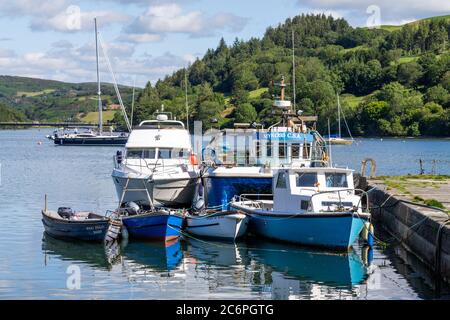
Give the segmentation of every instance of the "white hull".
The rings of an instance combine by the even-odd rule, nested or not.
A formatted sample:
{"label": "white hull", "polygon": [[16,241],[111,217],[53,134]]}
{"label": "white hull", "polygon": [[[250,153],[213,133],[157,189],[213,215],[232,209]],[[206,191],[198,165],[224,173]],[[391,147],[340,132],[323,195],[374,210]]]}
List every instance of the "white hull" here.
{"label": "white hull", "polygon": [[234,240],[245,235],[248,223],[248,216],[241,213],[219,213],[204,216],[194,217],[187,217],[187,222],[186,231],[193,235],[202,237],[215,238]]}
{"label": "white hull", "polygon": [[[113,172],[113,179],[119,201],[123,197],[122,203],[133,201],[141,205],[149,205],[148,196],[149,196],[155,206],[182,207],[186,208],[191,206],[194,198],[198,182],[198,176],[171,177],[167,177],[163,179],[149,179],[145,177],[133,177],[129,179],[128,188],[127,186],[128,191],[123,195],[127,181],[127,177],[115,175]],[[135,189],[141,189],[138,191]]]}

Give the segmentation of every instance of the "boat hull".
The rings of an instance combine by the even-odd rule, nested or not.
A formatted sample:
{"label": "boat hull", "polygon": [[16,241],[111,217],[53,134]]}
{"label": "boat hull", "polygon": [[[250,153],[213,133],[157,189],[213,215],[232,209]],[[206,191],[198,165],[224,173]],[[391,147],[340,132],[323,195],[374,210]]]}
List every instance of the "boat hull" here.
{"label": "boat hull", "polygon": [[272,194],[272,176],[265,176],[261,175],[260,177],[256,176],[248,177],[242,176],[238,177],[218,176],[209,176],[203,179],[204,181],[207,207],[220,207],[224,210],[229,210],[229,204],[234,196],[238,196],[242,194]]}
{"label": "boat hull", "polygon": [[110,224],[109,220],[103,220],[91,222],[89,221],[75,221],[50,218],[42,212],[42,220],[44,227],[46,233],[54,238],[65,239],[75,239],[79,240],[100,242],[104,240]]}
{"label": "boat hull", "polygon": [[[124,203],[132,201],[144,205],[149,205],[147,192],[156,206],[165,206],[173,208],[183,208],[190,207],[194,198],[198,182],[198,178],[188,177],[190,178],[181,178],[150,180],[143,178],[130,178],[128,186],[128,190],[125,194],[122,202]],[[113,180],[115,185],[118,198],[121,199],[127,181],[126,177],[115,175],[113,172]],[[131,191],[134,189],[145,189],[148,191]]]}
{"label": "boat hull", "polygon": [[157,241],[168,241],[176,239],[180,236],[183,223],[183,219],[181,216],[169,214],[159,214],[152,213],[140,215],[125,217],[122,218],[123,223],[127,230],[130,237],[144,240]]}
{"label": "boat hull", "polygon": [[214,238],[229,240],[235,240],[245,235],[248,224],[248,216],[244,214],[235,212],[226,212],[222,213],[217,213],[205,216],[195,217],[186,217],[186,231],[193,235],[201,237]]}
{"label": "boat hull", "polygon": [[350,212],[326,214],[325,213],[309,214],[284,215],[274,214],[262,214],[255,212],[246,212],[250,215],[249,232],[253,234],[281,241],[289,242],[307,246],[321,247],[338,250],[348,250],[358,237],[367,220],[359,217]]}
{"label": "boat hull", "polygon": [[126,137],[113,137],[115,138],[107,137],[102,137],[76,138],[72,138],[60,137],[62,138],[54,137],[54,144],[64,146],[64,145],[93,146],[99,146],[103,145],[116,146],[124,146],[129,138]]}

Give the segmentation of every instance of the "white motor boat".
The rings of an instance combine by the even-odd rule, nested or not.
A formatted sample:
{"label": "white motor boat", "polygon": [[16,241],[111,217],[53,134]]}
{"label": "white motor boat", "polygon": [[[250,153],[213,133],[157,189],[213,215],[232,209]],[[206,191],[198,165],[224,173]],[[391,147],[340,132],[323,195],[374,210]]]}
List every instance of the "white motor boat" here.
{"label": "white motor boat", "polygon": [[245,235],[248,223],[248,216],[245,214],[233,211],[208,211],[208,210],[202,214],[196,215],[191,215],[186,216],[186,231],[193,235],[202,237],[213,238],[217,238],[227,240],[235,240]]}
{"label": "white motor boat", "polygon": [[362,190],[355,190],[353,180],[353,171],[345,168],[325,167],[315,168],[289,168],[275,170],[273,181],[273,200],[263,200],[259,194],[260,200],[255,200],[256,195],[242,195],[235,201],[231,203],[231,207],[238,212],[244,212],[250,216],[249,232],[265,237],[304,245],[324,247],[345,250],[351,246],[370,219],[368,195]]}
{"label": "white motor boat", "polygon": [[170,113],[158,113],[156,120],[142,121],[131,133],[125,147],[125,155],[119,150],[114,158],[115,165],[112,176],[121,205],[122,204],[132,201],[142,206],[162,206],[188,208],[192,204],[199,178],[199,172],[197,156],[193,153],[190,134],[181,121],[169,120]]}

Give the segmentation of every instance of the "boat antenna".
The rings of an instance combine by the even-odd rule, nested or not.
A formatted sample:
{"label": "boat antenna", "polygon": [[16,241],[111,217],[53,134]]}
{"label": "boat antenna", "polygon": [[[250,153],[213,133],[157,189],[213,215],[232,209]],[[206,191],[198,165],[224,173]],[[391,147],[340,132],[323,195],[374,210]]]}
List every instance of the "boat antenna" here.
{"label": "boat antenna", "polygon": [[329,157],[329,163],[332,168],[332,150],[330,138],[330,120],[328,117],[328,141]]}
{"label": "boat antenna", "polygon": [[295,66],[295,41],[294,43],[295,38],[294,29],[292,29],[292,57],[293,75],[293,111],[295,114],[296,110],[296,91]]}
{"label": "boat antenna", "polygon": [[99,32],[98,36],[99,42],[105,59],[112,78],[115,91],[120,104],[121,108],[125,121],[128,131],[131,132],[132,130],[129,119],[128,118],[118,87],[115,75],[112,69],[112,67],[109,58],[107,54],[107,50],[102,40],[101,34]]}
{"label": "boat antenna", "polygon": [[136,74],[134,78],[134,79],[132,95],[131,113],[130,123],[132,128],[133,125],[134,108],[135,100],[135,95],[136,79]]}
{"label": "boat antenna", "polygon": [[96,58],[96,65],[97,85],[98,105],[98,114],[99,112],[98,119],[98,127],[99,133],[101,136],[103,129],[102,106],[101,95],[101,87],[99,73],[99,56],[98,45],[98,41],[97,34],[98,36],[97,25],[97,18],[94,18],[95,32],[95,38]]}
{"label": "boat antenna", "polygon": [[186,124],[187,130],[189,133],[189,113],[188,96],[187,79],[187,68],[185,68],[184,76],[185,88],[185,99],[186,117]]}

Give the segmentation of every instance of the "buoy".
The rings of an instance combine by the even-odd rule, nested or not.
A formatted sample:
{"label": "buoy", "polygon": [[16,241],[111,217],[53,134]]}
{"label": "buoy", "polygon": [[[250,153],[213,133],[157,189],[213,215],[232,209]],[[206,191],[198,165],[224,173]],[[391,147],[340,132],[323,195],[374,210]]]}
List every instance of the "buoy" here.
{"label": "buoy", "polygon": [[198,165],[198,159],[196,154],[194,153],[193,152],[190,156],[190,161],[191,165]]}
{"label": "buoy", "polygon": [[373,260],[373,249],[369,246],[364,246],[362,249],[361,257],[363,262],[367,267],[371,265]]}
{"label": "buoy", "polygon": [[369,222],[365,222],[364,226],[361,232],[361,236],[368,246],[373,247],[374,243],[374,230],[373,225]]}

